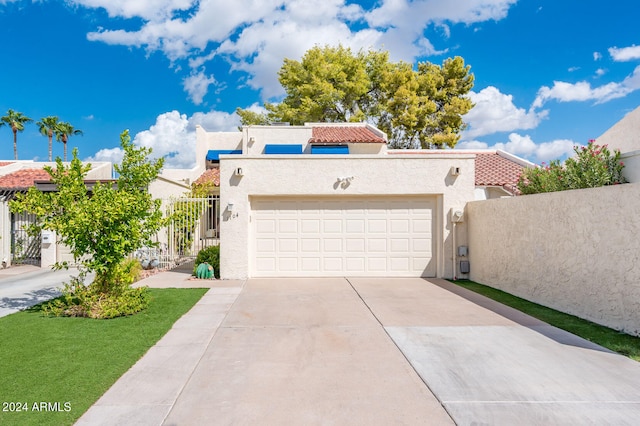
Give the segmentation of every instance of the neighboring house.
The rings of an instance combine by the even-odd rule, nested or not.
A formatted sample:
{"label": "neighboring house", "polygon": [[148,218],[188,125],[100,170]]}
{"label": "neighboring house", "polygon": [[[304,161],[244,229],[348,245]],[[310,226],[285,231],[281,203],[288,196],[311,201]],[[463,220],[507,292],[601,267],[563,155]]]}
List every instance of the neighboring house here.
{"label": "neighboring house", "polygon": [[466,252],[458,246],[466,246],[466,226],[463,211],[468,201],[514,195],[517,179],[522,169],[533,164],[500,151],[426,150],[416,151],[388,150],[386,135],[375,127],[359,123],[312,123],[302,126],[246,126],[239,132],[209,133],[197,127],[196,168],[185,172],[188,180],[211,179],[219,183],[222,211],[220,229],[222,278],[285,276],[387,276],[461,277],[459,262],[466,260]]}
{"label": "neighboring house", "polygon": [[625,164],[624,173],[626,179],[631,183],[640,182],[640,106],[629,113],[597,139],[596,143],[600,145],[607,145],[611,151],[618,149],[622,153],[621,158]]}
{"label": "neighboring house", "polygon": [[[23,193],[39,182],[42,183],[50,181],[50,176],[43,168],[46,164],[55,167],[55,163],[48,162],[16,161],[14,162],[0,162],[0,259],[2,267],[7,267],[14,263],[25,263],[43,266],[48,266],[65,257],[68,253],[64,246],[56,244],[55,235],[51,233],[45,233],[41,236],[36,237],[28,235],[24,227],[35,220],[34,215],[19,215],[9,212],[9,201],[18,193]],[[92,168],[87,175],[87,179],[106,180],[112,178],[112,168],[109,162],[92,163]]]}

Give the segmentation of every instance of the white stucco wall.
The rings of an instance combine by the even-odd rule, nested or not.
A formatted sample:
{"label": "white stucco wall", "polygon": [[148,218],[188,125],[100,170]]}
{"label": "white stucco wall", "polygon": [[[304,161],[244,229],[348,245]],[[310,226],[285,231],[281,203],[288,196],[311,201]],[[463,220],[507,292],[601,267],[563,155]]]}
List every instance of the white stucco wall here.
{"label": "white stucco wall", "polygon": [[[390,156],[282,155],[246,157],[229,155],[221,157],[221,207],[222,211],[221,234],[221,278],[232,279],[246,278],[249,273],[250,234],[250,196],[311,196],[398,195],[421,195],[437,197],[436,228],[440,230],[439,235],[435,235],[438,277],[451,277],[453,272],[450,209],[463,209],[466,203],[474,198],[474,155],[438,155],[437,158],[426,154],[405,156],[399,155]],[[458,224],[456,245],[466,245],[466,225]],[[336,185],[337,177],[353,176],[354,180],[346,188]],[[460,167],[464,172],[455,178],[449,174],[452,166]],[[226,209],[230,201],[234,203],[233,218]],[[239,177],[232,173],[237,168],[242,168],[244,176]]]}
{"label": "white stucco wall", "polygon": [[[242,150],[242,142],[243,133],[239,131],[229,132],[208,132],[197,124],[196,129],[196,165],[192,177],[192,181],[198,178],[206,168],[206,155],[209,150]],[[175,179],[178,177],[171,172],[166,176]]]}
{"label": "white stucco wall", "polygon": [[284,144],[291,145],[295,144],[302,145],[303,152],[308,153],[310,152],[309,140],[312,136],[312,128],[303,126],[247,126],[243,128],[243,152],[249,155],[258,155],[263,154],[265,145],[270,144]]}
{"label": "white stucco wall", "polygon": [[0,262],[4,261],[6,267],[10,266],[11,258],[11,223],[9,207],[7,202],[3,201],[0,204]]}
{"label": "white stucco wall", "polygon": [[621,155],[621,159],[625,166],[623,169],[623,173],[628,182],[633,183],[640,182],[640,150],[637,150]]}
{"label": "white stucco wall", "polygon": [[473,202],[467,205],[469,224],[469,252],[471,264],[471,279],[543,305],[587,319],[628,333],[640,335],[640,218],[640,183]]}
{"label": "white stucco wall", "polygon": [[629,113],[597,139],[596,143],[600,145],[608,145],[611,150],[615,149],[619,149],[621,153],[625,153],[640,150],[640,106]]}

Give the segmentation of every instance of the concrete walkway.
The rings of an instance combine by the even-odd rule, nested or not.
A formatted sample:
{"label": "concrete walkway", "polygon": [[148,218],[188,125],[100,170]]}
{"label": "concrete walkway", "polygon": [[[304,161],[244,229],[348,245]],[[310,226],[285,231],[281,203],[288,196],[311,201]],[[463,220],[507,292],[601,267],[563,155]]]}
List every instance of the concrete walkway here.
{"label": "concrete walkway", "polygon": [[[194,308],[176,323],[173,329],[115,384],[79,421],[79,425],[215,425],[346,424],[387,425],[391,424],[466,425],[479,424],[502,425],[636,425],[640,416],[640,364],[441,280],[348,278],[316,279],[251,279],[246,282],[206,281],[212,288]],[[161,273],[153,278],[158,285],[192,286],[201,284]]]}
{"label": "concrete walkway", "polygon": [[61,270],[55,271],[49,268],[41,268],[36,266],[24,265],[19,265],[4,269],[0,269],[0,317],[2,317],[45,301],[56,297],[60,295],[59,289],[61,288],[64,282],[69,282],[71,277],[78,275],[78,271],[72,268],[68,270]]}

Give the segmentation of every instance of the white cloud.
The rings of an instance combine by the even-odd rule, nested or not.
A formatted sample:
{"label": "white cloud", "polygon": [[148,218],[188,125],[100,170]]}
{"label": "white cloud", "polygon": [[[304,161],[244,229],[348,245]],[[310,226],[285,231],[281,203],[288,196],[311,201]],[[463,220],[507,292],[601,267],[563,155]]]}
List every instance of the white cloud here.
{"label": "white cloud", "polygon": [[593,52],[593,57],[594,61],[598,61],[602,59],[602,54],[598,52]]}
{"label": "white cloud", "polygon": [[640,46],[633,45],[629,47],[623,48],[612,47],[608,49],[609,54],[611,55],[614,61],[628,61],[640,59]]}
{"label": "white cloud", "polygon": [[522,135],[515,133],[511,133],[508,138],[508,142],[501,143],[497,143],[491,146],[487,143],[475,140],[471,141],[461,142],[455,146],[459,149],[499,149],[530,160],[539,163],[564,158],[573,154],[573,149],[577,144],[570,140],[560,139],[542,143],[535,143],[529,135]]}
{"label": "white cloud", "polygon": [[556,100],[560,102],[581,101],[593,101],[597,104],[606,102],[610,100],[622,97],[640,88],[640,66],[638,66],[631,75],[626,78],[621,82],[613,82],[597,87],[592,87],[590,83],[585,81],[574,83],[570,83],[559,81],[555,81],[552,87],[543,86],[539,90],[536,98],[533,104],[534,109],[540,107],[549,100]]}
{"label": "white cloud", "polygon": [[86,161],[91,162],[110,162],[114,164],[118,164],[122,161],[124,154],[123,150],[118,147],[115,148],[103,149],[99,151],[93,156],[86,159]]}
{"label": "white cloud", "polygon": [[537,159],[541,162],[549,162],[549,161],[567,156],[570,156],[574,153],[573,148],[578,144],[572,140],[561,139],[539,144],[535,153]]}
{"label": "white cloud", "polygon": [[[392,61],[401,59],[413,62],[419,56],[441,53],[422,33],[430,25],[441,27],[444,38],[448,38],[451,25],[458,23],[471,24],[504,18],[517,0],[480,0],[451,2],[446,0],[385,0],[366,10],[359,4],[346,4],[346,0],[238,0],[231,2],[224,0],[152,0],[140,1],[118,0],[66,0],[71,4],[92,8],[104,8],[110,16],[121,18],[140,18],[143,22],[135,29],[111,28],[99,28],[87,35],[89,40],[111,44],[145,48],[149,52],[160,51],[174,63],[183,60],[189,61],[191,70],[200,70],[211,60],[222,55],[228,59],[233,68],[249,74],[246,82],[250,87],[261,90],[263,98],[270,99],[283,93],[277,81],[277,72],[285,57],[299,59],[306,50],[316,45],[341,43],[356,50],[363,48],[383,48],[393,53]],[[185,76],[185,88],[194,102],[203,100],[214,76],[205,77],[201,70],[194,75]],[[358,21],[357,30],[352,30],[349,25]],[[114,26],[122,25],[119,20],[114,20]]]}
{"label": "white cloud", "polygon": [[171,18],[174,12],[180,10],[188,10],[198,2],[190,0],[148,0],[142,1],[120,0],[73,0],[69,2],[89,8],[104,8],[110,17],[121,17],[125,18],[140,17],[146,20],[157,20]]}
{"label": "white cloud", "polygon": [[471,140],[473,141],[460,141],[460,142],[456,144],[455,148],[458,149],[486,149],[489,147],[487,143],[475,140]]}
{"label": "white cloud", "polygon": [[203,99],[207,92],[210,85],[215,85],[217,80],[212,76],[206,76],[203,70],[197,70],[199,71],[194,71],[187,77],[183,79],[183,85],[185,90],[194,104],[199,105],[203,102]]}
{"label": "white cloud", "polygon": [[497,88],[490,86],[477,93],[470,92],[469,97],[475,105],[462,119],[469,125],[469,129],[465,131],[462,136],[464,140],[473,138],[498,132],[505,132],[520,129],[531,129],[537,127],[541,120],[545,118],[548,114],[547,110],[536,112],[533,108],[528,111],[522,108],[518,108],[514,105],[512,96],[501,93]]}
{"label": "white cloud", "polygon": [[[190,118],[174,110],[158,116],[154,125],[149,128],[136,134],[133,139],[133,144],[140,147],[152,148],[152,158],[165,157],[165,168],[191,168],[195,166],[195,147],[196,138],[195,129],[197,124],[209,131],[235,131],[240,123],[237,115],[216,111],[212,111],[208,113],[196,113]],[[122,159],[123,154],[121,148],[102,149],[87,161],[110,161],[118,164]]]}

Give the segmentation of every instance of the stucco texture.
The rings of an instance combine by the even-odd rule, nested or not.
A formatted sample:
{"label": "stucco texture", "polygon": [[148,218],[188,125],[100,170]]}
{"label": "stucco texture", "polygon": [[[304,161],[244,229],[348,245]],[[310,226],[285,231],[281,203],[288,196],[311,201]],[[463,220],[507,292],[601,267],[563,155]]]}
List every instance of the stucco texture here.
{"label": "stucco texture", "polygon": [[471,267],[471,279],[546,306],[584,318],[631,334],[640,335],[640,215],[640,183],[614,186],[473,202],[467,205],[469,252]]}
{"label": "stucco texture", "polygon": [[[440,156],[436,158],[397,155],[392,158],[384,156],[309,156],[299,155],[295,156],[221,156],[221,205],[222,211],[221,234],[221,273],[223,278],[231,279],[244,278],[250,275],[250,236],[251,198],[258,196],[284,197],[289,196],[374,196],[423,195],[436,198],[436,252],[439,277],[450,276],[453,268],[451,260],[452,247],[449,212],[452,208],[462,209],[468,200],[473,200],[474,182],[474,155]],[[354,177],[348,186],[337,185],[338,177]],[[451,166],[460,167],[461,173],[456,178],[450,175]],[[464,244],[464,229],[459,229],[459,243]],[[238,177],[233,171],[240,167],[244,174]],[[233,212],[226,211],[229,202],[233,202]]]}

